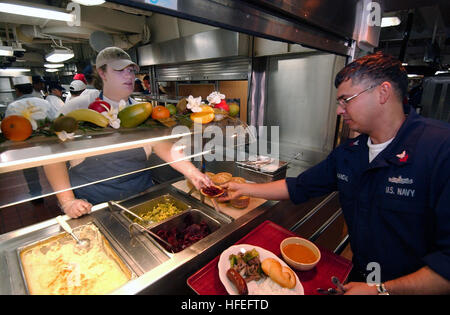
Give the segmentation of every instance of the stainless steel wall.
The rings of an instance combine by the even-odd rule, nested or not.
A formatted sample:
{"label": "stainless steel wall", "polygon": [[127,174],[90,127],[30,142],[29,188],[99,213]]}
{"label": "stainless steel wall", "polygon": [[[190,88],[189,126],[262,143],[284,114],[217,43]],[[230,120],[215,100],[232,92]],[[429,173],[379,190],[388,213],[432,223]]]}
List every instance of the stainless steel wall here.
{"label": "stainless steel wall", "polygon": [[335,104],[336,92],[334,85],[334,78],[336,74],[345,64],[345,58],[331,54],[318,53],[284,57],[270,57],[268,62],[267,81],[267,102],[264,121],[266,126],[280,126],[279,138],[280,155],[283,160],[288,159],[297,153],[301,152],[300,159],[305,168],[320,162],[333,148],[336,123],[336,108]]}

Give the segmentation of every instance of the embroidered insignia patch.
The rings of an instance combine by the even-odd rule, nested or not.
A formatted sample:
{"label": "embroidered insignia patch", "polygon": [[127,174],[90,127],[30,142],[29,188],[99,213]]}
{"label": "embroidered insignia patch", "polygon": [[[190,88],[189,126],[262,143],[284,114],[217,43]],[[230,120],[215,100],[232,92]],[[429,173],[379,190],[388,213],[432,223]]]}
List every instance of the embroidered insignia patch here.
{"label": "embroidered insignia patch", "polygon": [[402,178],[401,174],[399,177],[389,177],[388,180],[389,182],[399,184],[413,184],[413,179],[406,178]]}
{"label": "embroidered insignia patch", "polygon": [[396,155],[396,157],[398,157],[400,162],[407,162],[407,161],[409,157],[409,155],[405,152],[407,151],[404,151],[400,154]]}

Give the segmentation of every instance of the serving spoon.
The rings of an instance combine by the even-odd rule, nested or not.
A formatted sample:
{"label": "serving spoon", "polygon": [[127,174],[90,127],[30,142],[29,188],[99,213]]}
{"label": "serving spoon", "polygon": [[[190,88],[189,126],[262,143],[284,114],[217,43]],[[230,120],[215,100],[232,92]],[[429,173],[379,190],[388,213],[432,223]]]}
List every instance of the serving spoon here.
{"label": "serving spoon", "polygon": [[57,217],[56,216],[56,220],[63,229],[72,236],[77,243],[77,248],[82,250],[86,250],[90,248],[90,240],[86,238],[79,239],[74,233],[72,229],[69,224],[65,221],[63,217],[61,215]]}

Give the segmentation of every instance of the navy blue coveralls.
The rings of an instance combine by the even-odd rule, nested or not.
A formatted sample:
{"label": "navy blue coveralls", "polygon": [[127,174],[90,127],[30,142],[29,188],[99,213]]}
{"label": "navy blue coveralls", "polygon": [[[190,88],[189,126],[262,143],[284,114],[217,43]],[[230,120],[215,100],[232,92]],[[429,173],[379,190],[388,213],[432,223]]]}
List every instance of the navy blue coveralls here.
{"label": "navy blue coveralls", "polygon": [[393,141],[369,164],[368,157],[367,134],[348,140],[331,152],[325,160],[301,174],[296,178],[287,178],[286,182],[291,200],[295,203],[301,203],[312,197],[320,196],[338,190],[341,205],[348,228],[351,247],[353,254],[354,269],[362,273],[370,272],[367,267],[370,262],[377,262],[381,268],[381,281],[391,280],[414,272],[426,265],[443,277],[450,280],[450,124],[421,117],[412,110]]}

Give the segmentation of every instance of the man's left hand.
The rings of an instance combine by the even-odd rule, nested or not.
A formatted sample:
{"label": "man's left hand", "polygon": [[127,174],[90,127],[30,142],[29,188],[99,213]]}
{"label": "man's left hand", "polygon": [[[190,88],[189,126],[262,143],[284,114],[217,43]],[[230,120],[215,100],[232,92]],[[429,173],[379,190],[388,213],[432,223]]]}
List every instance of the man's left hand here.
{"label": "man's left hand", "polygon": [[361,282],[351,282],[343,286],[345,290],[345,295],[377,295],[378,293],[376,286],[374,285],[369,286],[367,283]]}

